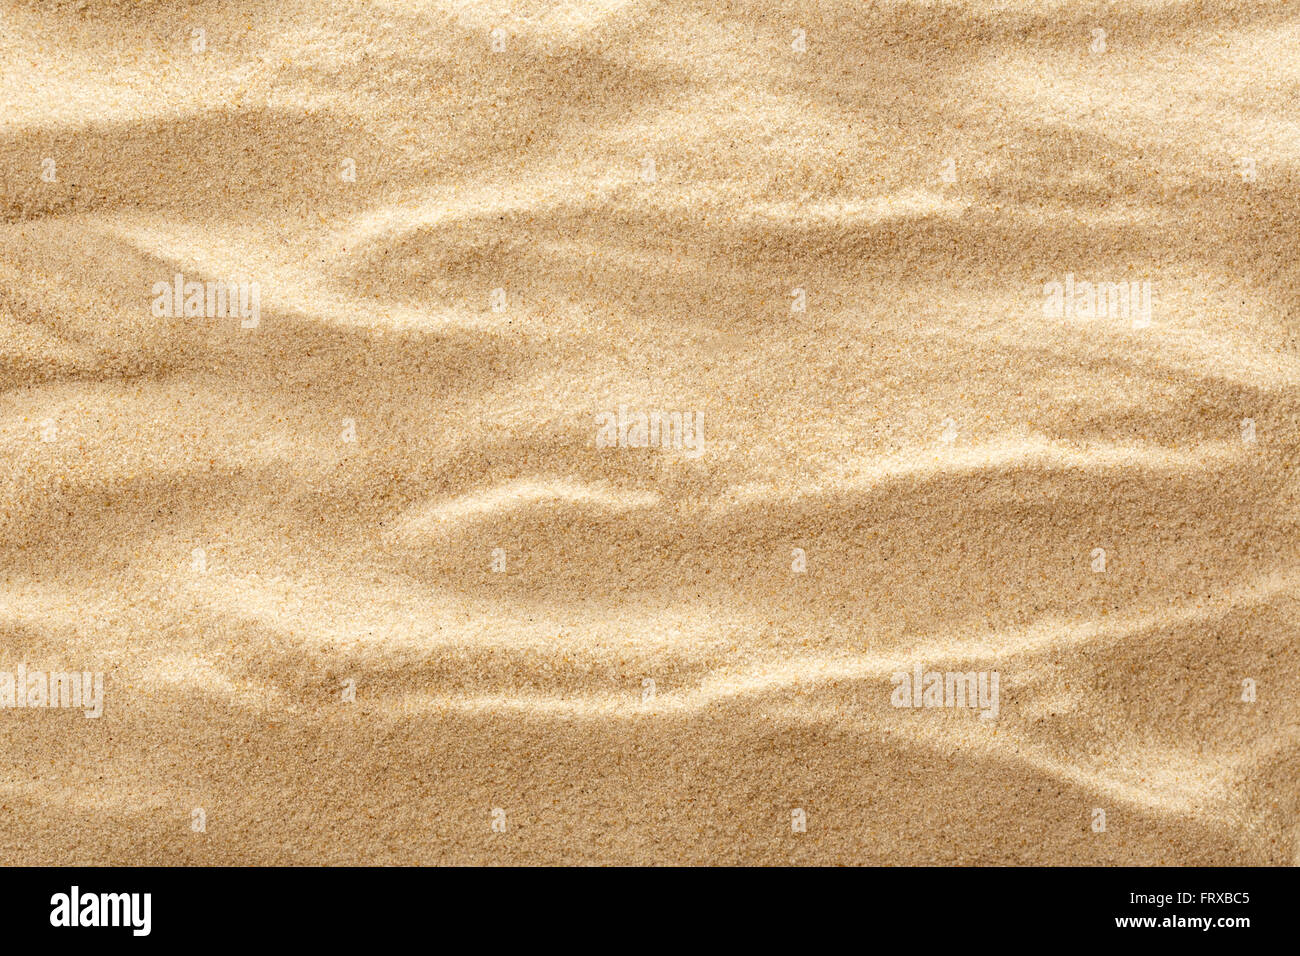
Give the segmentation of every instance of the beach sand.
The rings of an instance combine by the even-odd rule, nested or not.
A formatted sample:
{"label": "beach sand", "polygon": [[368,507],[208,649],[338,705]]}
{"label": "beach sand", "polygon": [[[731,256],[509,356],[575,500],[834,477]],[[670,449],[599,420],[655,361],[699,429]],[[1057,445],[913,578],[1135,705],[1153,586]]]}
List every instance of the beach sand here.
{"label": "beach sand", "polygon": [[[590,2],[43,2],[7,0],[0,41],[0,671],[102,673],[103,715],[89,720],[73,707],[0,708],[0,851],[9,864],[1295,864],[1300,853],[1300,416],[1300,4],[1289,2]],[[919,673],[998,675],[998,707],[930,706],[903,686]],[[247,313],[188,315],[162,291],[183,283],[245,282]],[[684,414],[703,444],[642,448],[619,409]],[[1086,283],[1121,283],[1135,295],[1086,310]]]}

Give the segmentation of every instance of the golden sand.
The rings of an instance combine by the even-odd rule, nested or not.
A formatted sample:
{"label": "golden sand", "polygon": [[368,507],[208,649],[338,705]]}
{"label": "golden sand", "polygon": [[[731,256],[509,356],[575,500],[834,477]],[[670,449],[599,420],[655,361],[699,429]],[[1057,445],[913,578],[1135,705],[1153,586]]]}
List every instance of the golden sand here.
{"label": "golden sand", "polygon": [[[590,2],[63,2],[8,0],[0,50],[0,670],[102,672],[103,716],[50,707],[0,708],[0,851],[7,863],[234,863],[1295,864],[1300,836],[1300,476],[1300,267],[1300,5],[1289,2]],[[999,676],[999,707],[895,706],[916,671]],[[157,300],[179,274],[183,283],[257,283],[257,315],[195,314]],[[634,415],[656,411],[699,432],[700,448],[640,447]],[[1090,312],[1081,283],[1115,283]],[[1048,308],[1053,283],[1072,289],[1069,309]]]}

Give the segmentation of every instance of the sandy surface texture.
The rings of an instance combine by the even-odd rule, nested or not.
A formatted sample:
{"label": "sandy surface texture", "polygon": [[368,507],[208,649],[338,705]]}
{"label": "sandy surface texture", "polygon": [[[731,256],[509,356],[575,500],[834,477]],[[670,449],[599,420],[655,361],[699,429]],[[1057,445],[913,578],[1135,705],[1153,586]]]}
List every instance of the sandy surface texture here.
{"label": "sandy surface texture", "polygon": [[767,2],[467,0],[4,1],[0,45],[0,854],[7,863],[1296,864],[1300,817],[1300,3],[1236,0]]}

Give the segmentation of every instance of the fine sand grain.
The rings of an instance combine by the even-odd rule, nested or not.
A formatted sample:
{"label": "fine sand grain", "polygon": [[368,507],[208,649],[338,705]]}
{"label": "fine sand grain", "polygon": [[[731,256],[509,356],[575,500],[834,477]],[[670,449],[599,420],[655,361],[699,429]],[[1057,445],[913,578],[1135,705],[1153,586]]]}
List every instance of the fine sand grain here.
{"label": "fine sand grain", "polygon": [[[103,716],[41,706],[0,708],[0,854],[8,864],[606,863],[889,864],[1295,864],[1300,853],[1300,535],[1300,3],[1235,0],[769,2],[464,0],[5,1],[0,32],[0,671],[103,673]],[[900,706],[917,671],[999,676],[997,707]],[[188,315],[159,301],[179,273],[187,283],[245,282],[247,313]],[[682,413],[683,448],[641,447],[620,411]],[[1089,314],[1084,283],[1114,283]]]}

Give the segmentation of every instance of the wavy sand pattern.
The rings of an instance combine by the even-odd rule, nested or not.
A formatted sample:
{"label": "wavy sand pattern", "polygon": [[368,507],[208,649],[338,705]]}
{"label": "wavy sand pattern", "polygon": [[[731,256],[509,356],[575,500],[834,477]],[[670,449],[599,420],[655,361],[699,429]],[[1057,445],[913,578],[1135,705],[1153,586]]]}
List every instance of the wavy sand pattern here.
{"label": "wavy sand pattern", "polygon": [[[190,3],[8,0],[0,53],[0,666],[104,671],[105,714],[0,709],[0,847],[10,863],[1298,863],[1300,808],[1300,264],[1300,2],[708,2],[425,0]],[[260,322],[152,315],[153,285],[178,273],[197,281],[242,277],[260,285]],[[1153,283],[1153,321],[1045,316],[1043,284],[1070,276]],[[1001,713],[892,707],[893,673],[924,669],[1001,673]],[[597,446],[596,416],[619,406],[699,412],[706,453]]]}

